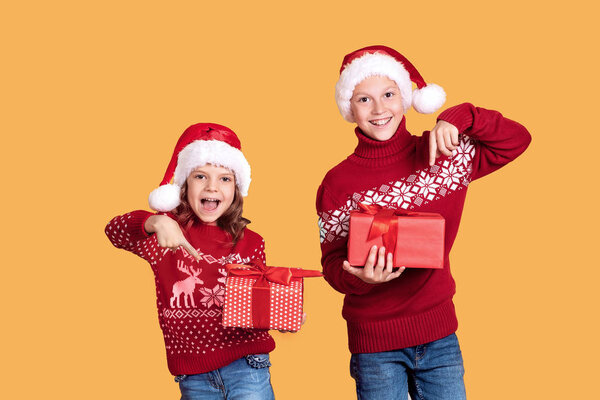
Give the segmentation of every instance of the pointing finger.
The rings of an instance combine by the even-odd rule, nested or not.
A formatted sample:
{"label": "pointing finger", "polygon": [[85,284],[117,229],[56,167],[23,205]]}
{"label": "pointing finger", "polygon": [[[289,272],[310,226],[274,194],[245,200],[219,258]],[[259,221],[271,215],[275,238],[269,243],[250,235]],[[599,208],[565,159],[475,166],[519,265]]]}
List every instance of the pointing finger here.
{"label": "pointing finger", "polygon": [[200,257],[199,255],[193,246],[184,238],[182,243],[181,246],[185,248],[188,253],[193,256],[196,261],[200,261]]}
{"label": "pointing finger", "polygon": [[431,131],[429,137],[429,164],[430,166],[434,165],[437,151],[437,142],[435,132]]}

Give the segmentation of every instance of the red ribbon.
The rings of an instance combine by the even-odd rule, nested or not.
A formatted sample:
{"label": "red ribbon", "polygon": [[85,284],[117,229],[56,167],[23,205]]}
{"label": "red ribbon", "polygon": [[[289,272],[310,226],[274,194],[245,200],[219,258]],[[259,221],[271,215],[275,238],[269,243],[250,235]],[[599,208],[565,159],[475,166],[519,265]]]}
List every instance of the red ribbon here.
{"label": "red ribbon", "polygon": [[375,216],[374,217],[370,229],[368,237],[369,241],[382,235],[383,246],[386,248],[386,252],[394,254],[397,242],[398,228],[398,221],[397,216],[414,216],[420,213],[403,210],[397,210],[389,209],[377,204],[370,204],[358,203],[360,208],[359,212]]}
{"label": "red ribbon", "polygon": [[225,266],[226,270],[229,275],[243,277],[257,278],[252,287],[252,319],[254,328],[268,329],[270,320],[270,287],[269,282],[290,286],[292,278],[315,277],[323,276],[320,272],[312,270],[305,270],[298,268],[274,267],[266,266],[261,263],[255,263],[250,265],[234,264],[229,264]]}

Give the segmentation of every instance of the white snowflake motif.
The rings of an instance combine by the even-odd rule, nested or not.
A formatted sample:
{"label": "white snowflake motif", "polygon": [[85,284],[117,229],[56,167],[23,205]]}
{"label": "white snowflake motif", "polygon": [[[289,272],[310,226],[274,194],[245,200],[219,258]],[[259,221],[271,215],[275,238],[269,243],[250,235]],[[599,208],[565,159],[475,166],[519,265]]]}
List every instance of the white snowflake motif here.
{"label": "white snowflake motif", "polygon": [[384,198],[386,198],[385,193],[377,192],[372,190],[368,190],[363,196],[362,200],[360,201],[361,203],[370,204],[378,204],[383,206],[387,205],[387,204]]}
{"label": "white snowflake motif", "polygon": [[439,176],[443,179],[442,184],[452,190],[455,190],[457,186],[460,182],[460,178],[463,177],[461,173],[455,165],[451,163],[447,163],[442,169]]}
{"label": "white snowflake motif", "polygon": [[388,194],[392,197],[392,203],[398,204],[398,207],[406,209],[412,201],[412,198],[417,194],[412,192],[415,187],[411,185],[402,184],[401,186],[394,186]]}
{"label": "white snowflake motif", "polygon": [[200,293],[204,296],[200,301],[205,305],[205,307],[209,308],[214,305],[220,308],[223,304],[225,291],[223,286],[217,284],[213,289],[203,288],[199,289]]}
{"label": "white snowflake motif", "polygon": [[243,263],[242,261],[242,257],[237,253],[233,254],[221,257],[221,259],[217,261],[222,265],[231,264],[239,264]]}
{"label": "white snowflake motif", "polygon": [[418,194],[421,195],[429,200],[431,200],[437,189],[440,185],[435,183],[435,177],[431,175],[426,174],[425,172],[421,172],[419,177],[419,181],[415,184],[420,188]]}
{"label": "white snowflake motif", "polygon": [[475,147],[471,141],[463,138],[460,142],[458,147],[453,152],[452,158],[454,162],[465,167],[468,167],[468,165],[474,156],[475,151]]}
{"label": "white snowflake motif", "polygon": [[347,230],[348,222],[348,213],[343,210],[337,210],[332,213],[330,218],[327,222],[328,228],[327,230],[335,234],[339,234],[345,230]]}

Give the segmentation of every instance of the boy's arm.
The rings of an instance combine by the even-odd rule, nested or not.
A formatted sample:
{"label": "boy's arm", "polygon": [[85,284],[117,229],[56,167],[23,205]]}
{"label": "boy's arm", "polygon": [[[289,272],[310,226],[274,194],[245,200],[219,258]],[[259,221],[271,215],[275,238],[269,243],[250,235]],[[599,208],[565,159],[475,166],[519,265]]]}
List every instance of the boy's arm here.
{"label": "boy's arm", "polygon": [[476,107],[469,103],[464,103],[446,110],[439,115],[438,119],[448,122],[457,127],[459,132],[475,140],[475,154],[472,161],[472,167],[471,180],[480,178],[500,168],[516,158],[525,151],[531,141],[531,136],[525,127],[516,122],[504,117],[499,112]]}
{"label": "boy's arm", "polygon": [[105,229],[105,233],[113,245],[118,248],[132,252],[148,261],[155,261],[158,255],[157,250],[161,253],[163,249],[158,248],[157,243],[149,244],[148,240],[151,236],[144,229],[144,225],[147,219],[155,214],[146,211],[139,210],[114,217],[107,225]]}
{"label": "boy's arm", "polygon": [[[342,225],[346,224],[346,231],[349,215],[347,211],[338,212],[335,216],[331,213],[338,209],[342,205],[335,201],[322,184],[318,189],[316,205],[319,218],[322,257],[321,260],[325,280],[336,290],[344,294],[364,294],[370,291],[374,285],[365,282],[343,269],[342,264],[347,258],[347,236],[331,235],[333,230],[344,229]],[[328,237],[336,236],[335,240],[329,240]],[[337,223],[331,223],[333,219]]]}

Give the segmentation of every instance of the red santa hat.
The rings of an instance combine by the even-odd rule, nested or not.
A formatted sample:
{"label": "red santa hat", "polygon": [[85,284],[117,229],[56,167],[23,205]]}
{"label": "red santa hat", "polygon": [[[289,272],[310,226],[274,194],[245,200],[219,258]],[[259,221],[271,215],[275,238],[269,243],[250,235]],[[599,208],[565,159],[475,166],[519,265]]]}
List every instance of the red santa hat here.
{"label": "red santa hat", "polygon": [[[340,71],[340,76],[336,86],[336,102],[343,117],[350,122],[355,122],[350,107],[350,101],[353,95],[355,86],[367,78],[373,76],[384,76],[396,82],[400,90],[405,111],[413,106],[417,112],[427,114],[433,113],[445,103],[446,95],[442,87],[435,84],[427,84],[414,66],[403,56],[392,48],[377,45],[366,47],[347,54],[344,58]],[[417,87],[413,92],[412,87],[413,81]]]}
{"label": "red santa hat", "polygon": [[160,186],[151,192],[149,196],[149,206],[156,211],[167,212],[173,210],[180,204],[181,189],[189,175],[195,168],[210,164],[227,168],[234,172],[236,184],[242,195],[246,197],[249,186],[251,169],[241,150],[241,144],[236,134],[226,126],[210,123],[198,123],[187,128],[180,137],[175,147],[172,157]]}

